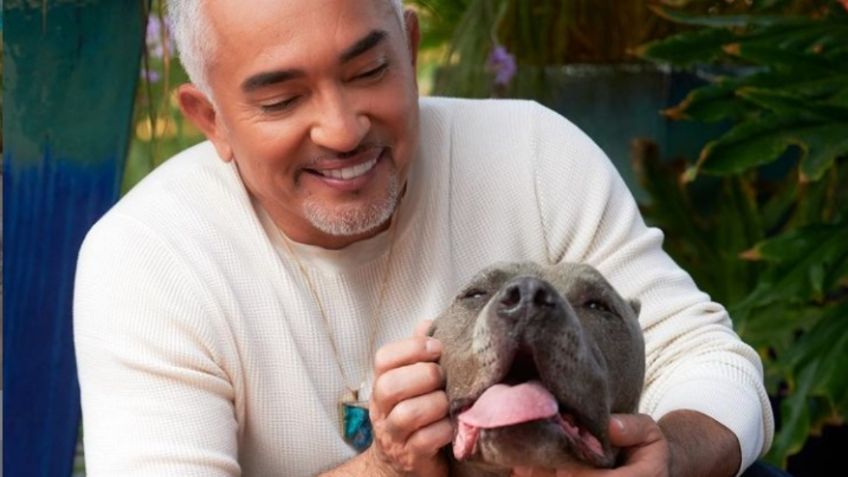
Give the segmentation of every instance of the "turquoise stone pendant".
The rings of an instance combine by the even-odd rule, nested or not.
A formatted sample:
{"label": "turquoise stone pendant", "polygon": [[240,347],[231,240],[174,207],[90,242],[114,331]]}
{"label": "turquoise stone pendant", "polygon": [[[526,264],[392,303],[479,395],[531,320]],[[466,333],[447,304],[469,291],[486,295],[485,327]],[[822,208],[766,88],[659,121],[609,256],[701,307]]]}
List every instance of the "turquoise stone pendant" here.
{"label": "turquoise stone pendant", "polygon": [[358,452],[362,452],[370,446],[372,441],[372,428],[369,414],[367,401],[354,401],[352,402],[342,402],[341,405],[343,428],[343,437],[345,441]]}

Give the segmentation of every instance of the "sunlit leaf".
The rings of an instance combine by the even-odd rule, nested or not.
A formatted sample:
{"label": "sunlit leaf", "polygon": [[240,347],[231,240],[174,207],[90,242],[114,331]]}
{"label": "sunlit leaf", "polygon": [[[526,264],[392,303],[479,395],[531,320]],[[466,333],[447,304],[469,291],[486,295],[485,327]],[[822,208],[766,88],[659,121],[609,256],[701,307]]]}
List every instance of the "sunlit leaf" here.
{"label": "sunlit leaf", "polygon": [[734,41],[735,37],[732,32],[721,29],[706,29],[683,33],[645,45],[637,51],[639,55],[650,60],[667,62],[676,66],[684,67],[702,63],[706,63],[724,56],[723,46]]}

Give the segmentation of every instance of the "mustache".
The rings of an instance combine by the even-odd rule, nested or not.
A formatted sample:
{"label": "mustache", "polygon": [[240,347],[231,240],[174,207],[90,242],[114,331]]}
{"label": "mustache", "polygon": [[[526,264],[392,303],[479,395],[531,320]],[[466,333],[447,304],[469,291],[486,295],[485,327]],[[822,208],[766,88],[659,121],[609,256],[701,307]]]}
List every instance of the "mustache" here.
{"label": "mustache", "polygon": [[375,141],[377,140],[364,142],[352,150],[343,152],[328,152],[316,156],[312,158],[307,162],[306,167],[313,166],[319,164],[321,161],[331,159],[346,159],[357,156],[364,153],[373,152],[384,149],[391,149],[391,147],[381,141]]}

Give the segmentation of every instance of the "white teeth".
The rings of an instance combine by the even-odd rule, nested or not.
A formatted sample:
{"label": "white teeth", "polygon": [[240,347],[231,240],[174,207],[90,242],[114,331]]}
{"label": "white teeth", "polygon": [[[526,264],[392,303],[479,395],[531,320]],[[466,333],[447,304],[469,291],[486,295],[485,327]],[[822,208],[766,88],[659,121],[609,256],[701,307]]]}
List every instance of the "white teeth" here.
{"label": "white teeth", "polygon": [[364,163],[354,166],[338,169],[327,170],[321,171],[321,174],[328,177],[336,179],[349,180],[360,176],[371,170],[377,164],[377,159],[373,159]]}

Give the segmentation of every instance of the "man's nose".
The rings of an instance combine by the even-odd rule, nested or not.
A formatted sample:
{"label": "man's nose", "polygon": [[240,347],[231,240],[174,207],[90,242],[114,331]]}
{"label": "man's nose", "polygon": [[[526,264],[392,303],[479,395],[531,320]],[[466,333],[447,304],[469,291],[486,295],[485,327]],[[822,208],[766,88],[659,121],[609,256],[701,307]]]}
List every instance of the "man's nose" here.
{"label": "man's nose", "polygon": [[333,92],[326,95],[321,101],[317,111],[315,120],[310,132],[311,140],[317,145],[331,150],[344,152],[352,150],[359,146],[371,127],[371,121],[366,113],[355,106],[350,99],[340,92]]}

